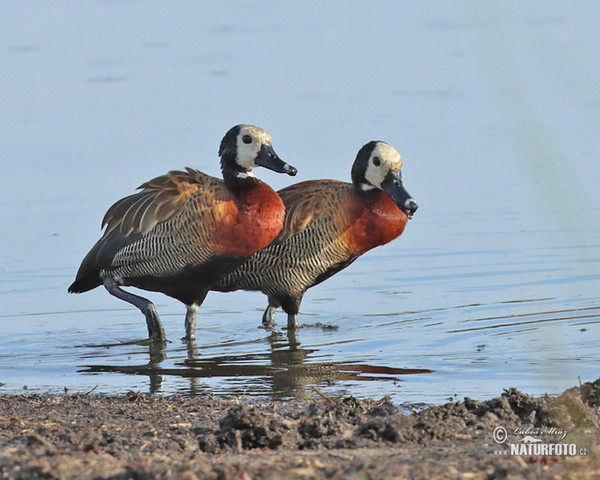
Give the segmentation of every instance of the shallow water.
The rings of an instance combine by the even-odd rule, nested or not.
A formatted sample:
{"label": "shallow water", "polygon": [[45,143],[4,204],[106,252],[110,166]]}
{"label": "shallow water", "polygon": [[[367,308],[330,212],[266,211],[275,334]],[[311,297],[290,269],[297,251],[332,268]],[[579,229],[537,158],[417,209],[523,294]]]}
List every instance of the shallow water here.
{"label": "shallow water", "polygon": [[[597,20],[600,7],[592,2],[506,2],[493,6],[472,2],[429,2],[426,9],[392,2],[215,3],[179,2],[98,1],[85,4],[62,2],[50,10],[41,2],[4,2],[0,7],[1,106],[0,247],[0,392],[77,390],[116,393],[132,390],[189,394],[240,394],[302,399],[316,394],[314,387],[328,395],[392,396],[395,401],[438,403],[467,396],[485,399],[513,386],[532,394],[555,393],[598,376],[600,341],[600,249],[599,194],[600,63],[588,46],[598,44]],[[298,337],[289,339],[281,312],[274,333],[259,327],[265,299],[256,293],[210,294],[200,312],[196,346],[182,343],[184,306],[160,294],[149,294],[159,309],[170,343],[158,351],[143,341],[147,331],[141,313],[100,290],[77,296],[65,293],[84,255],[98,238],[100,220],[110,204],[153,176],[188,165],[218,176],[217,145],[227,128],[243,121],[268,128],[280,156],[300,169],[295,181],[317,178],[347,179],[357,149],[371,139],[384,139],[403,152],[405,185],[421,206],[401,238],[369,253],[341,273],[308,292],[302,304]],[[278,189],[293,180],[260,170],[257,174]]]}

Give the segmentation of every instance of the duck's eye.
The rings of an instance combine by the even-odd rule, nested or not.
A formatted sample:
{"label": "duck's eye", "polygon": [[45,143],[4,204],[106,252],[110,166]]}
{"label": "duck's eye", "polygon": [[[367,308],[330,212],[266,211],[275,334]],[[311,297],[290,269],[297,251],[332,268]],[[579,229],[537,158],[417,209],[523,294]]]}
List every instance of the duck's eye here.
{"label": "duck's eye", "polygon": [[372,161],[374,166],[379,167],[381,163],[381,162],[378,156],[374,157]]}
{"label": "duck's eye", "polygon": [[252,137],[249,135],[245,135],[242,137],[242,141],[246,144],[248,144],[252,143]]}

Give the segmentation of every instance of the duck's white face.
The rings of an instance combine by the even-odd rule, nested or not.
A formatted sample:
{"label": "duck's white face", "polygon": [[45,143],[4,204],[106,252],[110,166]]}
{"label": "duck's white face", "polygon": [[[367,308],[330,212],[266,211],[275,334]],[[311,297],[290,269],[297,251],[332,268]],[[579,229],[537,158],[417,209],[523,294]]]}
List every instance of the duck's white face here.
{"label": "duck's white face", "polygon": [[270,135],[262,128],[250,125],[241,125],[236,141],[236,163],[246,170],[249,171],[258,165],[256,161],[263,146],[271,147],[272,140]]}
{"label": "duck's white face", "polygon": [[378,142],[372,151],[365,171],[364,177],[368,184],[363,186],[363,188],[375,187],[381,189],[383,183],[390,171],[397,172],[401,170],[402,166],[402,159],[400,154],[395,148],[388,144],[383,142]]}
{"label": "duck's white face", "polygon": [[253,176],[251,170],[259,165],[279,173],[285,173],[292,176],[297,173],[296,168],[284,162],[276,153],[271,144],[271,137],[264,129],[251,125],[241,124],[231,128],[222,139],[219,149],[219,154],[224,177],[233,175],[233,177],[244,178]]}
{"label": "duck's white face", "polygon": [[[355,166],[360,165],[358,170],[353,169],[353,182],[363,191],[382,189],[410,219],[419,207],[404,187],[402,181],[402,158],[397,150],[384,142],[369,142],[359,152]],[[367,154],[369,155],[365,167],[365,159]],[[362,167],[364,173],[361,175]]]}

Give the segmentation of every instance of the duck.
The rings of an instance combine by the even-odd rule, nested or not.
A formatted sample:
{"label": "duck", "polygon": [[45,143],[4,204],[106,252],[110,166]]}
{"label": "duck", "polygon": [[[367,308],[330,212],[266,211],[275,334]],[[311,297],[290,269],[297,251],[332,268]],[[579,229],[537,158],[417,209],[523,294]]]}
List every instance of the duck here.
{"label": "duck", "polygon": [[285,207],[277,193],[253,174],[253,168],[260,166],[293,176],[297,174],[297,169],[283,161],[273,149],[271,136],[263,128],[241,123],[231,128],[221,140],[219,152],[222,180],[195,169],[174,170],[143,183],[136,193],[119,200],[109,208],[102,221],[103,235],[84,258],[74,281],[67,290],[71,293],[83,293],[102,285],[112,295],[137,307],[144,314],[150,340],[166,341],[165,331],[153,303],[146,298],[127,291],[121,287],[134,287],[148,291],[160,292],[181,302],[186,306],[184,339],[195,340],[196,314],[212,285],[221,277],[238,267],[248,257],[270,244],[284,226]]}
{"label": "duck", "polygon": [[259,291],[268,296],[268,305],[261,320],[265,327],[275,326],[275,313],[280,306],[286,314],[288,331],[299,327],[298,314],[302,299],[307,289],[319,284],[347,267],[367,251],[390,242],[402,234],[407,222],[416,212],[418,205],[406,190],[402,181],[402,158],[397,149],[382,141],[370,141],[359,149],[351,170],[352,183],[328,179],[304,181],[279,190],[286,212],[283,228],[273,242],[250,257],[236,269],[219,280],[212,288],[217,291],[226,292],[238,290]]}

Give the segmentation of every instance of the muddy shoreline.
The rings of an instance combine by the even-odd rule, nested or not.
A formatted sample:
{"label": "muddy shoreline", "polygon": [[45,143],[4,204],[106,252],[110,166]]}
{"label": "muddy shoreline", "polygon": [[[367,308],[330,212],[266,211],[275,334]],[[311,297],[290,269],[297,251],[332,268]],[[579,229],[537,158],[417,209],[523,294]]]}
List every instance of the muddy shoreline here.
{"label": "muddy shoreline", "polygon": [[[544,479],[565,478],[600,479],[600,379],[568,390],[558,397],[532,397],[511,388],[498,397],[484,402],[471,399],[406,412],[385,398],[380,400],[361,400],[351,397],[329,398],[315,391],[315,398],[308,402],[279,402],[259,403],[248,398],[160,397],[130,392],[124,395],[66,394],[62,396],[44,395],[8,395],[0,397],[0,478],[21,479],[104,479],[109,480],[170,478],[187,479],[326,479],[453,478],[465,479],[540,478]],[[575,455],[556,454],[556,447],[547,454],[549,444],[571,445]],[[519,455],[511,451],[511,445],[519,445]]]}

